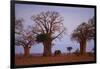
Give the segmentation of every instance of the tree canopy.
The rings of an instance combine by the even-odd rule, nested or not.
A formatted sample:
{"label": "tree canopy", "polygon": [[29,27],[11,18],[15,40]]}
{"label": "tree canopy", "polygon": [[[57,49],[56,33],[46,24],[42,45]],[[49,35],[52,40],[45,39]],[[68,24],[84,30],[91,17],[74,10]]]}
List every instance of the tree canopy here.
{"label": "tree canopy", "polygon": [[[33,33],[37,34],[38,35],[42,34],[43,35],[49,35],[50,36],[52,40],[61,36],[61,35],[65,30],[64,26],[63,25],[63,19],[59,13],[54,11],[49,11],[45,12],[42,12],[36,15],[34,15],[33,14],[32,19],[35,23],[34,22],[35,25],[33,27]],[[58,31],[59,34],[55,36],[54,33],[55,35]]]}
{"label": "tree canopy", "polygon": [[26,47],[27,46],[32,46],[35,42],[35,38],[33,33],[27,29],[25,31],[24,26],[22,22],[23,22],[23,19],[18,19],[20,20],[16,20],[15,23],[15,45]]}

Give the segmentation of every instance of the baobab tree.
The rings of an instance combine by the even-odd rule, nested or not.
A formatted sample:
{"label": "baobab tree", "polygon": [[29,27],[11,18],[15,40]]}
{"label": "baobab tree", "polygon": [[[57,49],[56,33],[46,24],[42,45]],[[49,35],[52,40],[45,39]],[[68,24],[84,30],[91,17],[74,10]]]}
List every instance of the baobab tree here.
{"label": "baobab tree", "polygon": [[76,28],[72,34],[72,35],[71,39],[75,40],[80,43],[80,53],[81,55],[85,53],[86,51],[86,45],[87,41],[91,40],[93,38],[90,38],[94,36],[92,32],[94,30],[89,28],[91,28],[90,25],[84,22],[85,23],[83,23],[77,27],[77,30]]}
{"label": "baobab tree", "polygon": [[90,32],[91,34],[90,35],[90,39],[94,39],[93,40],[95,39],[95,34],[96,36],[95,31],[95,18],[93,17],[90,19],[89,19],[88,23]]}
{"label": "baobab tree", "polygon": [[65,29],[62,22],[63,22],[63,19],[59,13],[54,11],[49,11],[45,12],[42,12],[36,15],[33,15],[32,18],[33,22],[34,20],[33,34],[34,32],[37,36],[36,39],[37,37],[37,42],[42,42],[44,47],[44,51],[43,55],[46,56],[50,56],[51,55],[52,41],[56,39],[56,38],[60,38],[64,32],[65,30]]}
{"label": "baobab tree", "polygon": [[28,30],[25,30],[23,29],[24,27],[22,23],[22,20],[16,20],[15,25],[15,45],[18,46],[22,46],[24,49],[24,55],[26,56],[30,55],[29,54],[30,49],[35,42],[35,40],[34,36],[32,32]]}

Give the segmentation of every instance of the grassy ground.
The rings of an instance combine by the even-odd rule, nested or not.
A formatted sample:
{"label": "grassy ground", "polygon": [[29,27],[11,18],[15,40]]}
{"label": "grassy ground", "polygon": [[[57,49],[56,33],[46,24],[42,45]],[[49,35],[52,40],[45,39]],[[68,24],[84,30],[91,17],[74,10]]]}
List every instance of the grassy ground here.
{"label": "grassy ground", "polygon": [[84,54],[86,55],[77,55],[79,56],[72,54],[67,55],[63,54],[64,55],[51,56],[47,57],[43,56],[31,56],[27,57],[16,55],[15,60],[15,64],[18,65],[29,65],[42,64],[46,64],[59,63],[64,63],[77,62],[91,61],[94,61],[94,55]]}

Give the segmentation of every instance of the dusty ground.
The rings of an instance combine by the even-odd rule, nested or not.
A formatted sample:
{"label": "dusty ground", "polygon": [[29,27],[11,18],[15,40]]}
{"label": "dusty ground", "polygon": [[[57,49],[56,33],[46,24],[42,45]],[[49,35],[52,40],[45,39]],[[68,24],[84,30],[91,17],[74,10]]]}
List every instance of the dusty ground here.
{"label": "dusty ground", "polygon": [[86,55],[79,56],[71,54],[72,55],[60,55],[47,57],[41,56],[28,56],[30,57],[18,56],[18,54],[15,58],[15,64],[18,65],[29,65],[42,64],[46,64],[59,63],[64,63],[77,62],[91,61],[94,61],[94,56],[92,55],[84,54]]}

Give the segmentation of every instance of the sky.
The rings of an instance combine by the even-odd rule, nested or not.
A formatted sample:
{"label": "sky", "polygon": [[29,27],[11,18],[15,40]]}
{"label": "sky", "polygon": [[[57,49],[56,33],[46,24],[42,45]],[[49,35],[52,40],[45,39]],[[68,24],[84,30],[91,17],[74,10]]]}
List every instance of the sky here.
{"label": "sky", "polygon": [[[73,47],[72,53],[73,52],[78,48],[79,48],[79,43],[78,43],[75,41],[71,41],[70,36],[71,38],[71,32],[72,34],[73,30],[77,28],[77,26],[84,22],[88,22],[88,20],[94,16],[94,8],[90,8],[74,7],[69,7],[53,6],[42,5],[26,4],[16,4],[15,7],[15,15],[16,19],[20,19],[23,18],[24,20],[24,24],[26,28],[28,25],[34,25],[34,21],[32,21],[31,17],[34,15],[41,13],[39,12],[54,11],[59,12],[59,13],[64,19],[63,23],[67,30],[66,35],[65,34],[61,40],[56,40],[52,41],[56,44],[52,47],[52,52],[53,54],[55,50],[61,50],[61,52],[66,53],[68,53],[67,48],[65,48],[70,46]],[[33,45],[30,51],[30,53],[43,53],[43,47],[42,43],[40,43],[36,45]],[[94,46],[94,41],[92,40],[88,42],[87,41],[87,46],[86,51],[91,51],[91,50]],[[15,49],[15,53],[24,53],[23,48],[24,47],[20,47],[16,46]]]}

